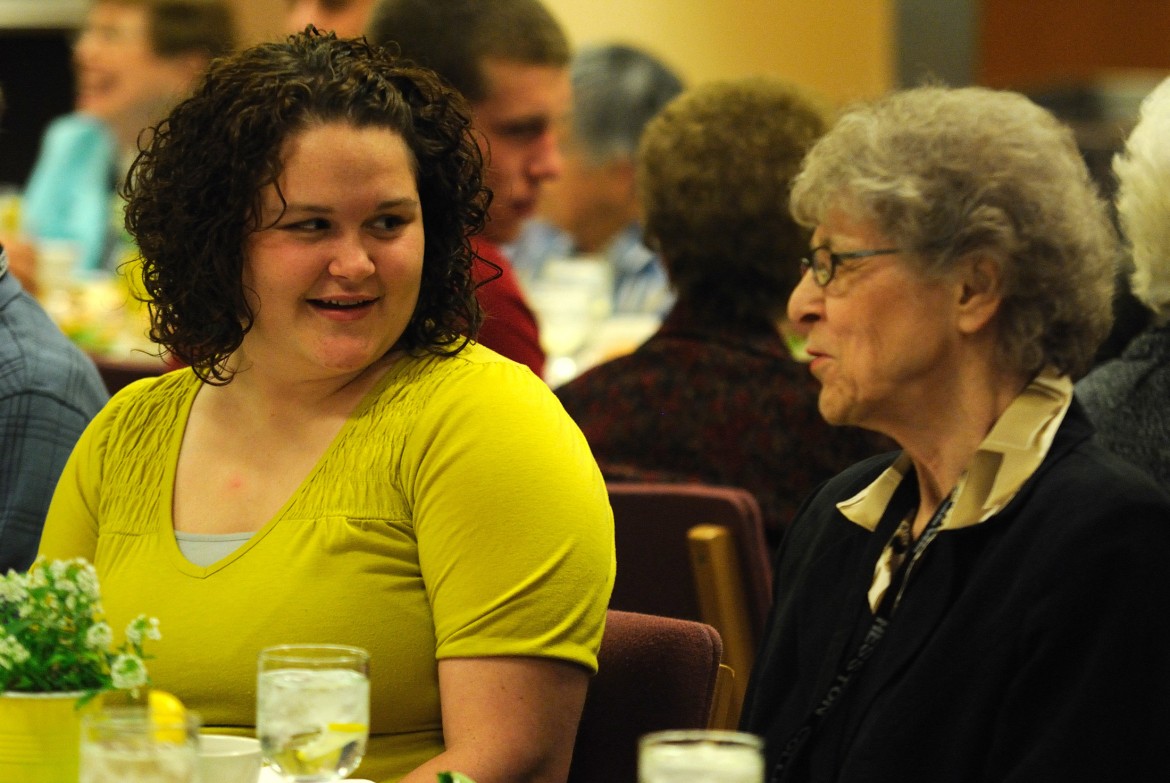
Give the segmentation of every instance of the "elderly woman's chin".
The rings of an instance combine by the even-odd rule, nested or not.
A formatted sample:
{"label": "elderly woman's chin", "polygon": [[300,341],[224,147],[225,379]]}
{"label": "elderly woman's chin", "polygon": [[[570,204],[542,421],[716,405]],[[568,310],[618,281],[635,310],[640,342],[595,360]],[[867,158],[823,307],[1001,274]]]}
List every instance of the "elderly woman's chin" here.
{"label": "elderly woman's chin", "polygon": [[835,426],[852,425],[866,427],[866,422],[872,418],[873,404],[864,400],[856,387],[829,380],[823,383],[818,399],[818,409],[823,419],[828,423]]}
{"label": "elderly woman's chin", "polygon": [[829,424],[833,426],[853,426],[887,435],[891,434],[886,429],[880,426],[874,416],[868,415],[863,406],[844,404],[840,401],[830,401],[826,403],[822,401],[819,407],[822,418]]}

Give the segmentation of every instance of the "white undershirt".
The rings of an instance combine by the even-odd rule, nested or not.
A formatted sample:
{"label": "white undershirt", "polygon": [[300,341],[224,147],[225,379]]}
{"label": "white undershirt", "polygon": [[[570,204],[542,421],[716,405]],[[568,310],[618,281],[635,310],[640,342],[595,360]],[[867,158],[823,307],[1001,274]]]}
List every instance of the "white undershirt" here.
{"label": "white undershirt", "polygon": [[175,535],[180,551],[186,559],[197,566],[206,567],[230,555],[252,537],[252,532],[244,532],[221,534],[204,534],[176,531]]}

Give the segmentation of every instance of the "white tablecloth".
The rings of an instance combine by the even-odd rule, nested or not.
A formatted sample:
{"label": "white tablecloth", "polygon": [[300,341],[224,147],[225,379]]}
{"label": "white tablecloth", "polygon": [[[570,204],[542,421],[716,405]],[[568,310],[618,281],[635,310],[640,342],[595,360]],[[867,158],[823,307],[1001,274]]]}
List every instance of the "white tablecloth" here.
{"label": "white tablecloth", "polygon": [[[278,774],[266,767],[262,771],[258,783],[284,783]],[[374,783],[366,779],[349,778],[350,783]]]}

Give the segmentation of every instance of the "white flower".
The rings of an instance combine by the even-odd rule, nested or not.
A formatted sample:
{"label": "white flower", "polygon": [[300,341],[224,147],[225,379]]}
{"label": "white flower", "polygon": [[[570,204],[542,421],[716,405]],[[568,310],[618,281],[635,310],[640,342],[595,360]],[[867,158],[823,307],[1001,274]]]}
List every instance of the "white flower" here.
{"label": "white flower", "polygon": [[47,585],[47,579],[44,568],[39,568],[33,567],[26,573],[26,584],[29,589],[33,589],[43,587]]}
{"label": "white flower", "polygon": [[28,599],[28,592],[26,584],[26,580],[22,574],[10,571],[8,575],[4,577],[0,577],[0,603],[6,602],[14,604],[20,604]]}
{"label": "white flower", "polygon": [[28,659],[30,655],[27,649],[14,637],[4,634],[0,630],[0,668],[11,670],[13,667],[22,663]]}
{"label": "white flower", "polygon": [[99,586],[96,571],[93,565],[83,560],[75,560],[78,567],[74,580],[81,594],[92,600],[97,600],[99,597]]}
{"label": "white flower", "polygon": [[144,615],[140,615],[129,623],[126,629],[125,634],[128,641],[132,644],[137,646],[142,644],[144,638],[153,640],[157,640],[161,638],[161,633],[159,629],[159,622],[157,618],[149,618]]}
{"label": "white flower", "polygon": [[112,630],[108,624],[104,622],[99,622],[87,629],[85,642],[86,646],[92,649],[106,650],[112,642]]}
{"label": "white flower", "polygon": [[131,689],[141,687],[147,683],[147,673],[143,662],[138,656],[128,653],[123,653],[115,657],[111,664],[111,674],[113,686],[118,689]]}

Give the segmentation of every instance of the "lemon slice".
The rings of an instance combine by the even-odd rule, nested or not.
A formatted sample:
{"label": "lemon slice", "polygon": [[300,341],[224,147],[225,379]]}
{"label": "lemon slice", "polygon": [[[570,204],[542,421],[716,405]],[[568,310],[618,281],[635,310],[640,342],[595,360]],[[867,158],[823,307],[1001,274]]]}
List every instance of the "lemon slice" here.
{"label": "lemon slice", "polygon": [[362,723],[334,722],[327,724],[325,731],[305,735],[291,750],[292,759],[301,771],[314,771],[335,766],[351,744],[365,742],[369,726]]}
{"label": "lemon slice", "polygon": [[367,731],[368,725],[360,723],[347,723],[335,722],[327,724],[327,731],[332,733],[355,734],[361,735]]}
{"label": "lemon slice", "polygon": [[181,701],[174,695],[165,691],[151,689],[148,696],[148,707],[152,722],[155,727],[154,733],[157,740],[166,743],[181,744],[187,741],[186,721],[187,710]]}

